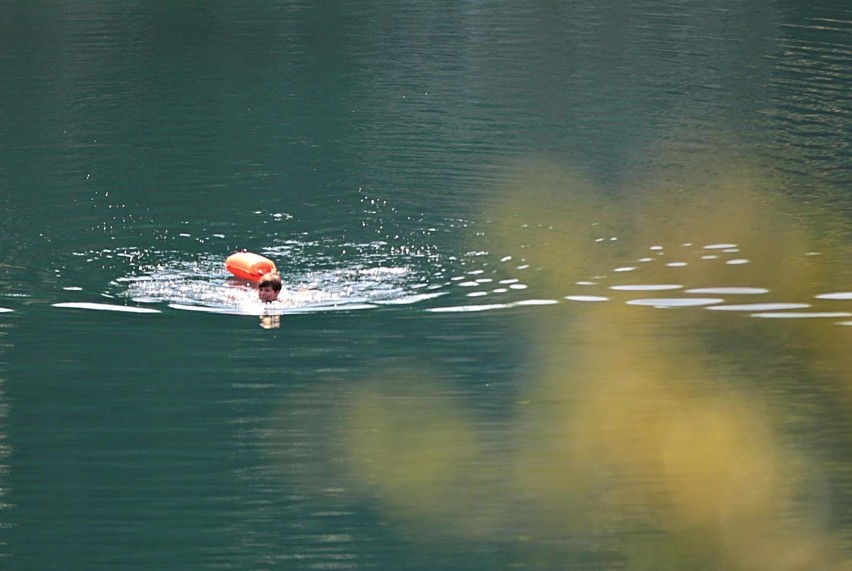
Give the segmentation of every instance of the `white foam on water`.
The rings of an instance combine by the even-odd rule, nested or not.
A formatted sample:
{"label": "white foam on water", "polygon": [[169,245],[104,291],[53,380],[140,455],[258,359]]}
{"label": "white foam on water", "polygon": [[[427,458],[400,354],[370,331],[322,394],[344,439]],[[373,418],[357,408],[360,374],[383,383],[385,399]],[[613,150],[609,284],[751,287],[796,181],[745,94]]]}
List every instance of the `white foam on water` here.
{"label": "white foam on water", "polygon": [[426,312],[441,313],[456,313],[479,312],[494,310],[508,309],[517,307],[534,306],[543,306],[560,304],[558,300],[546,299],[528,299],[511,303],[470,305],[450,306],[425,309]]}
{"label": "white foam on water", "polygon": [[686,290],[686,293],[706,294],[729,295],[752,295],[768,293],[770,290],[764,288],[744,287],[708,287],[706,288],[693,288]]}
{"label": "white foam on water", "polygon": [[611,289],[621,291],[654,291],[675,290],[680,289],[684,286],[675,284],[640,284],[636,285],[619,285],[611,286]]}
{"label": "white foam on water", "polygon": [[714,244],[706,245],[702,248],[710,250],[721,249],[738,248],[738,244],[722,243],[720,244]]}
{"label": "white foam on water", "polygon": [[827,293],[814,296],[819,299],[836,300],[852,300],[852,292],[835,292],[831,293]]}
{"label": "white foam on water", "polygon": [[649,306],[660,308],[689,307],[703,306],[721,303],[725,301],[720,298],[646,298],[642,299],[630,300],[625,303],[630,305]]}
{"label": "white foam on water", "polygon": [[343,303],[345,304],[329,305],[305,306],[292,308],[288,308],[277,311],[267,311],[263,315],[278,314],[283,315],[290,314],[313,313],[335,312],[356,311],[377,308],[377,305],[369,303]]}
{"label": "white foam on water", "polygon": [[377,308],[377,305],[364,303],[349,303],[325,305],[311,305],[290,307],[272,304],[267,304],[261,307],[255,307],[247,306],[240,309],[227,307],[215,307],[174,303],[167,305],[173,309],[198,312],[228,315],[238,315],[259,317],[273,315],[284,315],[361,310]]}
{"label": "white foam on water", "polygon": [[372,302],[378,305],[403,305],[412,304],[440,297],[447,294],[447,292],[440,292],[436,293],[424,294],[406,296],[398,298],[378,301]]}
{"label": "white foam on water", "polygon": [[585,302],[597,302],[608,301],[610,298],[602,296],[584,295],[570,295],[563,298],[570,301]]}
{"label": "white foam on water", "polygon": [[242,315],[246,313],[234,308],[225,308],[206,306],[191,305],[176,303],[171,303],[167,306],[173,309],[175,309],[186,311],[221,314],[227,314]]}
{"label": "white foam on water", "polygon": [[811,308],[811,304],[801,303],[764,303],[762,304],[739,304],[715,306],[705,308],[709,310],[728,311],[752,312],[771,311]]}
{"label": "white foam on water", "polygon": [[782,318],[786,319],[790,318],[794,319],[799,318],[839,318],[852,317],[852,313],[844,312],[770,312],[763,312],[751,314],[751,317],[768,318]]}
{"label": "white foam on water", "polygon": [[484,304],[482,305],[475,305],[455,306],[431,308],[425,310],[429,312],[440,313],[463,312],[477,312],[500,309],[505,309],[513,306],[510,304]]}
{"label": "white foam on water", "polygon": [[161,310],[131,306],[126,306],[110,304],[105,304],[85,302],[66,302],[52,304],[53,307],[62,308],[81,309],[101,311],[107,311],[131,313],[150,314],[161,313]]}

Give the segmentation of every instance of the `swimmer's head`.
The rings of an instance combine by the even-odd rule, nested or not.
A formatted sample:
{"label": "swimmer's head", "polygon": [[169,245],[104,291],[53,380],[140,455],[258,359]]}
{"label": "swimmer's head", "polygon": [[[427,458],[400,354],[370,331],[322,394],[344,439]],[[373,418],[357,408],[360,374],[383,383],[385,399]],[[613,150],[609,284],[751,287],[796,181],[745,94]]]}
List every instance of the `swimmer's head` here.
{"label": "swimmer's head", "polygon": [[270,272],[262,276],[258,282],[258,295],[260,300],[264,302],[271,302],[277,300],[279,293],[282,288],[282,280],[280,274],[276,272]]}

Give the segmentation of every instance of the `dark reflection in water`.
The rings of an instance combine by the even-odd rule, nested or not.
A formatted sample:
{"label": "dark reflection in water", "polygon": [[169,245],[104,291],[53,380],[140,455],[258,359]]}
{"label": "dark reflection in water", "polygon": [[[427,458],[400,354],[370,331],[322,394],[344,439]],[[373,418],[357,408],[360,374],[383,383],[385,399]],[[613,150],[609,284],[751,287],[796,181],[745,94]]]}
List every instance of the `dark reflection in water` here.
{"label": "dark reflection in water", "polygon": [[[11,345],[9,334],[14,327],[14,323],[6,320],[0,322],[0,538],[2,538],[11,524],[12,519],[5,514],[14,509],[14,505],[10,501],[10,473],[11,469],[10,458],[12,450],[9,436],[10,424],[9,418],[10,414],[10,404],[6,392],[6,387],[8,370],[6,354]],[[7,313],[0,307],[0,314]]]}

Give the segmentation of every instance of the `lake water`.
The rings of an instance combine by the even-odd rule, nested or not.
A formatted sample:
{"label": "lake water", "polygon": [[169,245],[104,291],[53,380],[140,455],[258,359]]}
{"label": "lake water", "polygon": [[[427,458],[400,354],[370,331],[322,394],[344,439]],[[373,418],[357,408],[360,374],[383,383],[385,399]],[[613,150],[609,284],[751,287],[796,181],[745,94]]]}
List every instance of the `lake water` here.
{"label": "lake water", "polygon": [[[177,569],[626,569],[841,570],[852,566],[852,98],[852,8],[846,2],[629,0],[612,2],[113,2],[42,3],[10,0],[0,8],[0,569]],[[282,304],[262,307],[252,288],[228,276],[224,257],[243,248],[275,259],[286,281]]]}

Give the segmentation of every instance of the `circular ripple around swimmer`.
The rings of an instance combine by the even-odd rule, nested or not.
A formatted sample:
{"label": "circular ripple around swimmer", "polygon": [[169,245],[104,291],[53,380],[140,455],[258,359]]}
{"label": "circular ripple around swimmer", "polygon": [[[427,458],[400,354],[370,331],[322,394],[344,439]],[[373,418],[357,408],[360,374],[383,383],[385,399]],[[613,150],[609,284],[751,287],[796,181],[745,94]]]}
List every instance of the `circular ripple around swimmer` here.
{"label": "circular ripple around swimmer", "polygon": [[208,256],[195,261],[167,260],[156,265],[140,268],[135,275],[119,278],[115,284],[126,286],[125,296],[138,303],[164,303],[174,309],[240,314],[259,315],[363,309],[385,305],[402,305],[413,304],[447,294],[439,285],[430,283],[427,276],[408,266],[367,266],[364,260],[350,260],[347,266],[299,273],[288,273],[278,302],[263,305],[258,299],[256,289],[246,282],[233,278],[224,270],[220,256]]}

